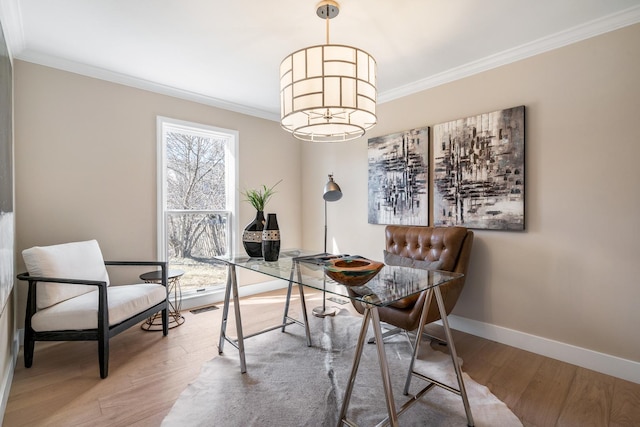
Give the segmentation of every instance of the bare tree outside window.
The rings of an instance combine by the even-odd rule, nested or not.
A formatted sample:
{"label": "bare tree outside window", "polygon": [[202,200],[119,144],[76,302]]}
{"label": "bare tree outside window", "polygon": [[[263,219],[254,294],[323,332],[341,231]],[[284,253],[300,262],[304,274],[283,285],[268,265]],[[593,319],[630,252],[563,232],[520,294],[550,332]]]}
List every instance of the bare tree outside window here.
{"label": "bare tree outside window", "polygon": [[185,270],[185,275],[181,278],[182,291],[201,290],[209,286],[222,284],[225,272],[213,260],[214,256],[229,253],[230,212],[227,206],[228,196],[227,176],[229,169],[227,154],[229,139],[227,135],[204,132],[196,128],[166,125],[163,129],[164,153],[164,212],[166,248],[170,267]]}
{"label": "bare tree outside window", "polygon": [[[195,210],[224,210],[226,198],[225,189],[225,144],[222,140],[183,133],[169,132],[167,136],[166,150],[167,162],[167,211]],[[207,258],[224,253],[227,248],[219,246],[226,241],[219,238],[224,229],[215,215],[173,215],[168,218],[169,231],[168,240],[171,258]]]}

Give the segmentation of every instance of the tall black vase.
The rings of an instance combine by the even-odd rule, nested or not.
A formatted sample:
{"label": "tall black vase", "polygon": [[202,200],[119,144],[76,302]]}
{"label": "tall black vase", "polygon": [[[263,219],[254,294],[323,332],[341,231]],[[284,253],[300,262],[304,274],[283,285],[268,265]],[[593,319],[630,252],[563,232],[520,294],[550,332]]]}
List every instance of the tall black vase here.
{"label": "tall black vase", "polygon": [[243,245],[247,254],[251,257],[262,257],[262,234],[265,222],[264,211],[257,211],[255,219],[245,227],[242,238]]}
{"label": "tall black vase", "polygon": [[262,234],[262,252],[265,261],[277,261],[279,257],[280,247],[280,234],[276,214],[271,213],[267,215],[267,219]]}

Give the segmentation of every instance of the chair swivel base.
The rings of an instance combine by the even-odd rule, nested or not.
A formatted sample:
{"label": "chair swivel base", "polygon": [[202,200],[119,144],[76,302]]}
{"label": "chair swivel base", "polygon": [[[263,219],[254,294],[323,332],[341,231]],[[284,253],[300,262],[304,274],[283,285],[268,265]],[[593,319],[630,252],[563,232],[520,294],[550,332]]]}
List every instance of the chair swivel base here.
{"label": "chair swivel base", "polygon": [[336,315],[338,310],[334,307],[317,307],[312,310],[312,314],[317,317],[322,318],[329,316],[334,316]]}
{"label": "chair swivel base", "polygon": [[[401,328],[396,327],[385,331],[382,335],[383,340],[387,338],[401,333],[405,335],[410,341],[414,339],[409,336],[409,334],[415,335],[414,331],[407,331]],[[435,336],[429,334],[423,331],[422,336],[425,339],[427,339],[432,342],[436,342],[440,345],[444,346],[448,345],[447,341]],[[375,337],[371,337],[367,342],[369,344],[375,344]]]}

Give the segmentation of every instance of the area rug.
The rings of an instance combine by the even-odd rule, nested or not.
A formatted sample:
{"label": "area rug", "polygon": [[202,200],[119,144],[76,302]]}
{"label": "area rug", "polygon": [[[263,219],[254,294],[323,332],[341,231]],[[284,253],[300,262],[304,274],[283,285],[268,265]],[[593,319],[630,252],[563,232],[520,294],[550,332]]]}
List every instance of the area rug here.
{"label": "area rug", "polygon": [[[245,340],[247,372],[241,375],[237,350],[227,343],[224,354],[216,357],[204,364],[198,378],[183,391],[162,423],[162,427],[185,426],[214,426],[218,427],[257,426],[299,427],[304,426],[336,426],[362,321],[361,317],[351,316],[343,309],[337,316],[323,318],[309,317],[313,347],[307,347],[303,328],[297,325],[289,326],[284,334],[279,329]],[[366,344],[363,353],[348,412],[348,418],[361,426],[373,426],[387,416],[381,377],[375,345]],[[461,397],[436,386],[399,417],[400,426],[467,426],[467,421]],[[464,374],[464,381],[476,426],[522,426],[517,417],[485,387],[474,382],[468,375]],[[402,394],[412,347],[405,336],[398,335],[385,344],[392,381],[393,393],[398,407],[408,399]],[[454,370],[449,356],[422,343],[416,369],[435,379],[457,387]],[[410,392],[415,393],[426,384],[414,377]],[[370,329],[368,336],[374,335]]]}

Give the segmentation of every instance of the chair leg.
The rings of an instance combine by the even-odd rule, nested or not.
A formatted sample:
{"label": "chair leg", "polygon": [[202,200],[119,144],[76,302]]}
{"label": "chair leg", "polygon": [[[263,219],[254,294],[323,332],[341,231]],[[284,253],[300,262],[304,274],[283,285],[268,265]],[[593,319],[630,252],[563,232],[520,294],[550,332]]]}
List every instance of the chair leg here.
{"label": "chair leg", "polygon": [[167,336],[168,335],[169,323],[169,310],[166,308],[162,310],[162,324],[163,336]]}
{"label": "chair leg", "polygon": [[24,354],[24,362],[25,368],[30,368],[33,362],[34,350],[35,342],[33,338],[33,332],[29,331],[25,331],[24,346],[23,352]]}
{"label": "chair leg", "polygon": [[103,379],[108,376],[108,371],[109,349],[109,341],[107,337],[100,337],[98,340],[99,366],[100,364],[100,377]]}

